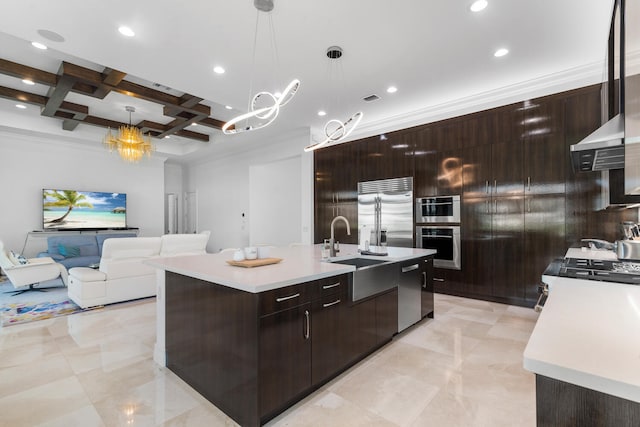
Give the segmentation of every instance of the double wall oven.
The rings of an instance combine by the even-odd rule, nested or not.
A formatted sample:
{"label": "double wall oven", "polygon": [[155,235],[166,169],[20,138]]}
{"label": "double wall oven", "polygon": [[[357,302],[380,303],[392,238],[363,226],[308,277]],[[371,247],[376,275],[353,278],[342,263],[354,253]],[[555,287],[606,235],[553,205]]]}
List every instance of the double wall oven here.
{"label": "double wall oven", "polygon": [[460,243],[460,195],[440,196],[416,198],[416,247],[436,250],[437,252],[434,258],[434,267],[461,270]]}

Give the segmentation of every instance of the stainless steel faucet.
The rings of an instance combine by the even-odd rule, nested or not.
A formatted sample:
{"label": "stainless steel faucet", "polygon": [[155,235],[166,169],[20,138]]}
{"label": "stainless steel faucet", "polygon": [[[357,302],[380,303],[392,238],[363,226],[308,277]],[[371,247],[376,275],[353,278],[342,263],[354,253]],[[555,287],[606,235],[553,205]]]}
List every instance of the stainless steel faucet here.
{"label": "stainless steel faucet", "polygon": [[334,257],[336,256],[336,252],[334,244],[335,240],[334,239],[334,226],[337,221],[340,220],[344,221],[346,225],[347,231],[347,235],[350,235],[350,225],[347,219],[343,216],[337,216],[332,220],[330,228],[331,229],[330,244],[330,257]]}

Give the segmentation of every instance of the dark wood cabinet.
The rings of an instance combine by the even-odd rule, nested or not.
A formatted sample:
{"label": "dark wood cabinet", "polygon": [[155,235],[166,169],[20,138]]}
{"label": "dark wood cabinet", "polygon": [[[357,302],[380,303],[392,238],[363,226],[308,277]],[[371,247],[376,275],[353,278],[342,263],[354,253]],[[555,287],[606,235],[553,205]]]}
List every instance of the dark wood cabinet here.
{"label": "dark wood cabinet", "polygon": [[319,243],[330,237],[330,223],[337,215],[345,216],[349,222],[351,229],[356,231],[348,236],[343,225],[336,234],[336,239],[344,243],[357,243],[357,194],[358,170],[358,144],[341,144],[336,146],[318,150],[314,152],[314,203],[315,207],[314,230],[314,242]]}
{"label": "dark wood cabinet", "polygon": [[314,300],[312,304],[312,332],[311,337],[313,365],[311,375],[312,383],[317,384],[321,383],[334,375],[350,363],[355,358],[350,341],[353,335],[354,327],[350,318],[347,283],[335,282],[339,285],[334,288],[332,283],[325,284],[326,289],[323,296]]}
{"label": "dark wood cabinet", "polygon": [[524,208],[523,197],[509,197],[493,198],[492,202],[491,229],[492,227],[491,250],[493,276],[491,292],[492,297],[502,298],[511,303],[522,304],[524,297],[523,275],[524,265],[527,261],[523,248],[524,234]]}
{"label": "dark wood cabinet", "polygon": [[422,132],[419,137],[416,144],[416,151],[414,161],[415,174],[414,185],[414,195],[417,197],[427,197],[437,195],[458,195],[462,193],[463,177],[463,164],[462,149],[439,151],[429,149],[432,142],[428,140],[430,132]]}
{"label": "dark wood cabinet", "polygon": [[261,416],[269,417],[311,386],[312,382],[311,369],[311,302],[261,317],[259,323],[259,404]]}
{"label": "dark wood cabinet", "polygon": [[395,288],[378,295],[375,299],[376,309],[376,347],[383,345],[391,340],[392,336],[398,332],[398,289]]}
{"label": "dark wood cabinet", "polygon": [[413,132],[400,131],[367,138],[363,144],[353,144],[360,148],[359,154],[358,181],[365,181],[405,177],[412,177],[414,174],[413,155],[415,146],[415,136]]}
{"label": "dark wood cabinet", "polygon": [[553,259],[563,257],[566,251],[565,238],[565,193],[527,196],[525,200],[524,225],[524,254],[526,261],[524,265],[524,296],[529,306],[533,306],[538,296],[537,286],[540,282],[542,273]]}

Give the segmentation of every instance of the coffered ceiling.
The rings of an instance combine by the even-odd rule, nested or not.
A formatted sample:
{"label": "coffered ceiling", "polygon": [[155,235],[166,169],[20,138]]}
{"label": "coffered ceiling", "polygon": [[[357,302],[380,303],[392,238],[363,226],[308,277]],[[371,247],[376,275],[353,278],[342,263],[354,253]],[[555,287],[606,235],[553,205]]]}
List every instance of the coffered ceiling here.
{"label": "coffered ceiling", "polygon": [[[320,137],[322,127],[327,118],[347,118],[356,111],[364,111],[364,120],[352,139],[440,117],[468,100],[508,98],[538,88],[539,93],[601,80],[613,0],[490,0],[487,9],[475,14],[468,9],[472,1],[409,0],[394,2],[383,0],[274,0],[273,21],[277,52],[271,47],[268,20],[263,14],[257,24],[253,0],[193,0],[186,2],[163,0],[110,1],[86,0],[26,0],[3,3],[0,22],[0,127],[58,135],[79,143],[100,145],[106,127],[128,122],[127,104],[137,108],[131,119],[158,138],[157,150],[178,161],[189,161],[244,149],[273,140],[292,130],[309,128],[314,139]],[[222,135],[220,125],[245,110],[252,91],[282,89],[294,77],[302,82],[297,96],[282,109],[275,124],[266,129],[233,136]],[[329,73],[330,65],[324,52],[335,44],[344,49],[338,75]],[[117,32],[122,24],[131,27],[137,35],[128,39]],[[30,41],[38,41],[50,46],[45,52],[31,47]],[[29,108],[17,111],[14,101],[23,97]],[[28,87],[20,79],[30,73],[36,84]],[[497,58],[492,54],[503,46],[510,54]],[[227,69],[223,75],[212,72],[217,64]],[[255,60],[252,54],[256,27],[258,33]],[[374,94],[381,98],[369,103],[362,98]],[[326,118],[316,115],[319,109],[329,109]],[[391,84],[399,89],[395,94],[385,92]],[[48,31],[63,37],[53,42]],[[561,76],[554,84],[547,84],[555,76]]]}

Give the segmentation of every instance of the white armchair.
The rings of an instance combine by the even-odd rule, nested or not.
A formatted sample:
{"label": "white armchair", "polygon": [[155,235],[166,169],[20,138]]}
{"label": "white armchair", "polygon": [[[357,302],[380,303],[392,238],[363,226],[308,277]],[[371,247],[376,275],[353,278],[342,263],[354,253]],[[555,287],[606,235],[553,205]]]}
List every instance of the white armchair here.
{"label": "white armchair", "polygon": [[[26,263],[21,263],[10,253],[5,250],[3,242],[0,240],[0,266],[11,282],[16,290],[13,295],[20,294],[31,290],[44,292],[47,288],[39,288],[33,287],[38,283],[54,279],[61,277],[65,287],[67,284],[67,272],[66,268],[49,257],[35,258],[26,259]],[[25,289],[17,289],[24,286],[30,286]]]}

